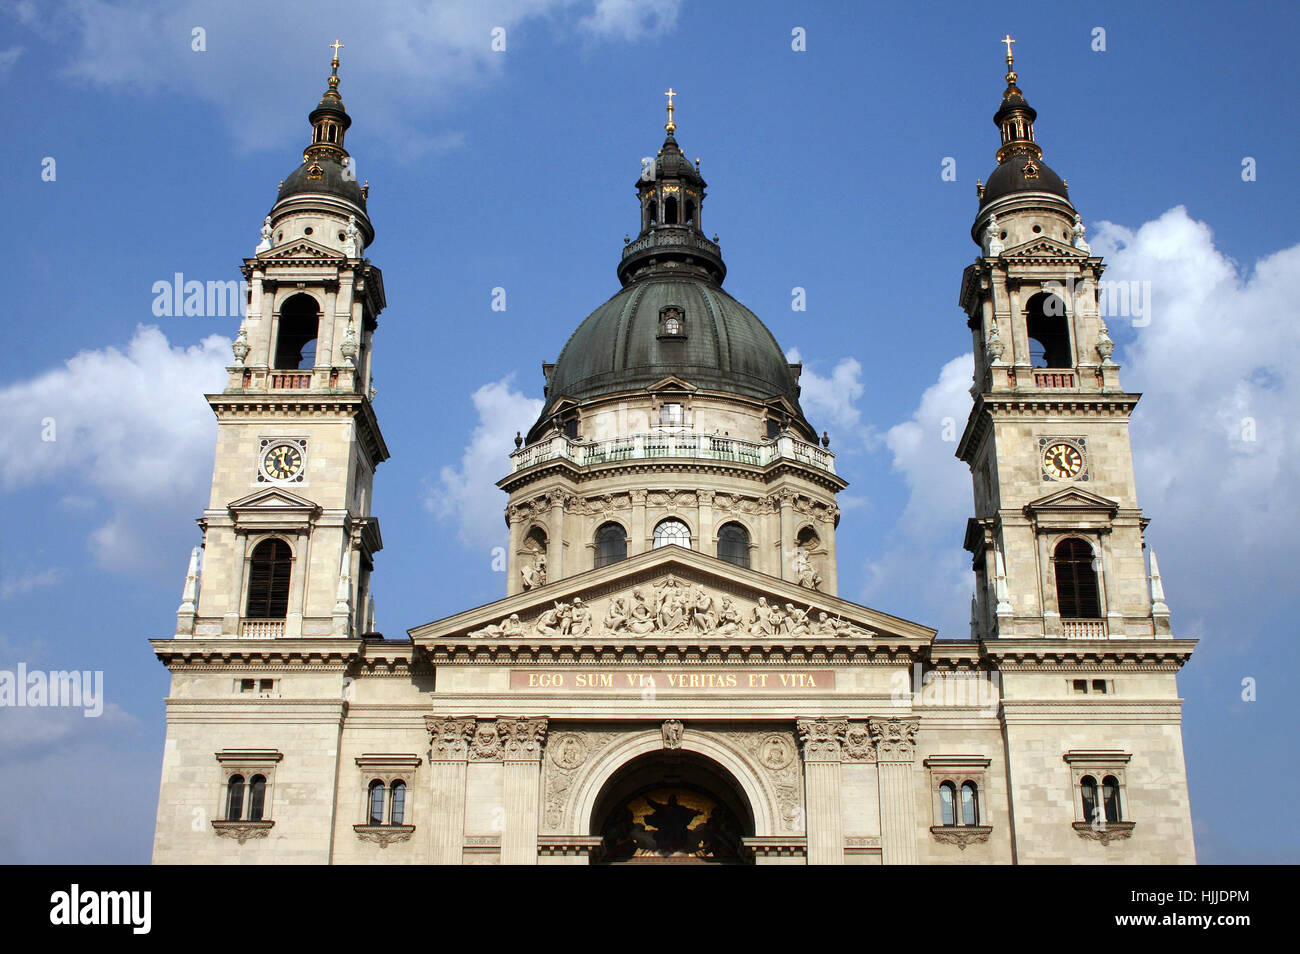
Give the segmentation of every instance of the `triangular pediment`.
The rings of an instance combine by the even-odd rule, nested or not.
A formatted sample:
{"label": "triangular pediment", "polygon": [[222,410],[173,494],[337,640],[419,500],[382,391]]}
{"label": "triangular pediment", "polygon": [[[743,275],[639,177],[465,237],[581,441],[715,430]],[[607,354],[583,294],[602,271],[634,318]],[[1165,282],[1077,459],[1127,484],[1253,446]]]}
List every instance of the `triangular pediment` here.
{"label": "triangular pediment", "polygon": [[230,503],[226,506],[232,513],[245,512],[261,512],[270,510],[311,512],[319,509],[315,503],[280,487],[272,487],[254,493]]}
{"label": "triangular pediment", "polygon": [[632,647],[659,643],[760,644],[859,641],[928,645],[936,635],[936,630],[682,547],[671,546],[654,549],[603,568],[594,569],[409,630],[412,639],[424,646],[459,644],[596,644]]}
{"label": "triangular pediment", "polygon": [[1090,253],[1076,248],[1072,245],[1053,238],[1041,236],[1022,244],[1005,250],[1000,257],[1007,260],[1030,260],[1046,258],[1059,258],[1063,257],[1083,260],[1088,258]]}
{"label": "triangular pediment", "polygon": [[647,387],[647,391],[653,392],[666,391],[681,391],[694,392],[698,390],[696,386],[685,380],[675,375],[669,375]]}
{"label": "triangular pediment", "polygon": [[1026,513],[1068,510],[1102,510],[1112,513],[1119,508],[1118,502],[1076,487],[1069,487],[1037,499],[1025,505],[1024,509]]}
{"label": "triangular pediment", "polygon": [[295,260],[310,261],[325,259],[344,260],[345,256],[340,251],[324,246],[306,238],[299,238],[258,254],[257,259],[265,261],[282,262]]}

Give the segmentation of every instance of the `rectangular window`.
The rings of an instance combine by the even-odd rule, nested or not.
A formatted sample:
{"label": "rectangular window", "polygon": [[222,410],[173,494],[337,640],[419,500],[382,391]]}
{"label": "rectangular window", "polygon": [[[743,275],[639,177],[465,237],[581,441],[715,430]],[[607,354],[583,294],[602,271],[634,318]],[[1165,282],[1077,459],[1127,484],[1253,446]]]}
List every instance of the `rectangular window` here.
{"label": "rectangular window", "polygon": [[678,403],[664,403],[660,409],[660,424],[664,426],[679,427],[683,425],[684,416],[683,411],[683,406]]}

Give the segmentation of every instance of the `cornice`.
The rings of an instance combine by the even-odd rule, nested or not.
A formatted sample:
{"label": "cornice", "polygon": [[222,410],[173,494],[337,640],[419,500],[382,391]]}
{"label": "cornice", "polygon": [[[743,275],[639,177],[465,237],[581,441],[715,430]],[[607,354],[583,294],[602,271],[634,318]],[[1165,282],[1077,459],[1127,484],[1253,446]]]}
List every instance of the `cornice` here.
{"label": "cornice", "polygon": [[466,665],[540,664],[557,665],[597,665],[614,668],[672,665],[691,667],[718,665],[743,665],[749,667],[784,667],[792,664],[822,666],[897,666],[918,661],[929,641],[883,636],[852,640],[808,638],[755,640],[747,639],[682,639],[645,637],[634,642],[626,638],[576,640],[570,637],[490,638],[456,638],[420,641],[430,663]]}
{"label": "cornice", "polygon": [[362,639],[309,638],[245,639],[236,637],[214,638],[170,638],[149,640],[158,659],[172,671],[218,669],[234,665],[255,665],[263,667],[330,669],[341,670],[355,662],[363,651]]}
{"label": "cornice", "polygon": [[552,458],[507,476],[497,482],[497,486],[508,493],[513,493],[530,484],[558,474],[568,477],[577,485],[632,474],[679,473],[685,472],[745,478],[768,485],[780,476],[793,475],[836,493],[848,487],[848,482],[835,474],[805,465],[794,459],[780,458],[762,466],[700,458],[644,458],[601,464],[579,465],[566,458]]}
{"label": "cornice", "polygon": [[1052,638],[1022,638],[1008,637],[986,639],[981,642],[982,655],[997,669],[1005,671],[1103,669],[1121,667],[1160,671],[1177,671],[1186,663],[1198,641],[1193,639],[1172,639],[1141,637],[1121,639],[1084,640]]}

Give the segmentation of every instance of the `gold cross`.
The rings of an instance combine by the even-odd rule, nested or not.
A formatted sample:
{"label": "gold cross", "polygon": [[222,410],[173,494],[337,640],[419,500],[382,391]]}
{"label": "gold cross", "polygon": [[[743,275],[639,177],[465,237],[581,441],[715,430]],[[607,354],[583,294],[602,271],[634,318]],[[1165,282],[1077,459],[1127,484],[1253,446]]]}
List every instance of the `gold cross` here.
{"label": "gold cross", "polygon": [[329,45],[334,51],[333,59],[335,65],[337,65],[338,59],[338,50],[344,46],[337,38],[334,43]]}
{"label": "gold cross", "polygon": [[1007,34],[1002,41],[1006,46],[1007,50],[1006,58],[1009,65],[1013,60],[1012,45],[1015,41]]}
{"label": "gold cross", "polygon": [[671,87],[665,94],[668,98],[668,106],[670,113],[673,107],[673,97],[677,95]]}

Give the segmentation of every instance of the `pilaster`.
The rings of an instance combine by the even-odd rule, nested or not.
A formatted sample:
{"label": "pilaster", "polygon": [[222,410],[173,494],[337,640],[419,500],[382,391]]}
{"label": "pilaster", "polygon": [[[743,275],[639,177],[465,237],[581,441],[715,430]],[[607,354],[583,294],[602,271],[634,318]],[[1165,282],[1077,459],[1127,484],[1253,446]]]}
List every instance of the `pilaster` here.
{"label": "pilaster", "polygon": [[797,720],[797,729],[803,752],[806,791],[807,835],[807,858],[809,864],[844,864],[844,850],[842,795],[842,747],[849,720],[822,718]]}
{"label": "pilaster", "polygon": [[430,734],[431,808],[427,856],[432,864],[461,864],[463,860],[466,787],[466,765],[469,740],[475,730],[474,718],[448,718],[426,717],[426,725]]}
{"label": "pilaster", "polygon": [[913,772],[916,735],[920,724],[914,720],[887,720],[874,718],[869,721],[870,733],[875,744],[880,798],[882,864],[918,864],[917,829]]}
{"label": "pilaster", "polygon": [[505,815],[501,846],[501,864],[537,864],[541,775],[540,766],[547,729],[547,719],[522,717],[515,719],[502,719],[497,722],[498,732],[503,741],[504,782],[503,787]]}

